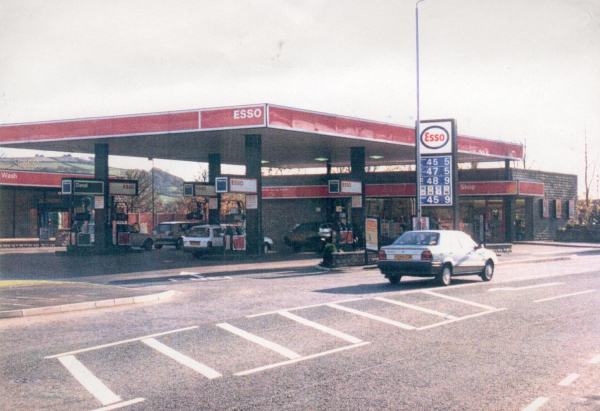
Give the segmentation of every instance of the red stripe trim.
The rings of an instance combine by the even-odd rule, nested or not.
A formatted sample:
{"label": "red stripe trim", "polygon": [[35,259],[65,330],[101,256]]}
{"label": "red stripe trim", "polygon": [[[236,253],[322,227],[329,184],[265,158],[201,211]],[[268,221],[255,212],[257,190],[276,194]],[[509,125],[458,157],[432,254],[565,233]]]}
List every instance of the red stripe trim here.
{"label": "red stripe trim", "polygon": [[81,137],[93,137],[151,133],[160,133],[187,130],[199,130],[199,111],[185,112],[121,117],[65,121],[18,125],[0,126],[0,142],[19,142],[62,139]]}
{"label": "red stripe trim", "polygon": [[94,178],[90,175],[64,174],[56,174],[33,172],[14,171],[6,170],[0,170],[0,185],[30,186],[31,187],[55,187],[60,188],[62,179],[65,178]]}
{"label": "red stripe trim", "polygon": [[544,183],[519,181],[519,194],[521,195],[544,196],[545,192],[545,188]]}

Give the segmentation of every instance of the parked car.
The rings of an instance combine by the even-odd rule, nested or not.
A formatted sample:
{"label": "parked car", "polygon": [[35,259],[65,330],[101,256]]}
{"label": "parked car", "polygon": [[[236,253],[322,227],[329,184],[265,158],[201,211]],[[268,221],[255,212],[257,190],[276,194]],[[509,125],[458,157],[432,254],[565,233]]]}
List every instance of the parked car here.
{"label": "parked car", "polygon": [[177,249],[181,249],[183,246],[183,238],[187,230],[199,224],[197,222],[177,221],[172,222],[167,222],[161,223],[156,227],[154,228],[152,232],[154,236],[154,248],[159,249],[166,245],[174,245]]}
{"label": "parked car", "polygon": [[471,275],[479,275],[485,282],[492,279],[497,261],[495,253],[478,245],[465,233],[457,231],[424,230],[426,231],[412,231],[404,233],[391,245],[382,247],[379,252],[378,267],[386,278],[393,284],[399,283],[402,276],[435,277],[438,283],[445,286],[450,285],[452,276]]}
{"label": "parked car", "polygon": [[131,244],[132,247],[139,247],[147,251],[151,250],[154,244],[154,235],[150,233],[144,233],[140,232],[139,224],[135,223],[137,224],[127,226],[127,230],[128,230],[130,234]]}
{"label": "parked car", "polygon": [[294,251],[298,251],[302,248],[305,247],[318,250],[322,250],[326,242],[331,240],[331,224],[327,223],[314,222],[300,223],[291,231],[284,236],[284,241],[287,246],[291,247]]}
{"label": "parked car", "polygon": [[189,229],[186,236],[182,238],[184,252],[192,253],[194,257],[200,257],[204,254],[209,253],[224,252],[225,245],[224,238],[226,228],[219,225],[199,225]]}

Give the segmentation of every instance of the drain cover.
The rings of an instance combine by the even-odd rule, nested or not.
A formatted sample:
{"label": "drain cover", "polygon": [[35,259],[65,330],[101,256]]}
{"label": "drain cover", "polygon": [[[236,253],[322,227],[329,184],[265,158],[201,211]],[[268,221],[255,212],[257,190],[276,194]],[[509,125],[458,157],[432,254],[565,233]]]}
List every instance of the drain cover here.
{"label": "drain cover", "polygon": [[29,378],[23,378],[21,379],[11,380],[12,383],[19,384],[29,384],[36,383],[40,381],[39,379]]}

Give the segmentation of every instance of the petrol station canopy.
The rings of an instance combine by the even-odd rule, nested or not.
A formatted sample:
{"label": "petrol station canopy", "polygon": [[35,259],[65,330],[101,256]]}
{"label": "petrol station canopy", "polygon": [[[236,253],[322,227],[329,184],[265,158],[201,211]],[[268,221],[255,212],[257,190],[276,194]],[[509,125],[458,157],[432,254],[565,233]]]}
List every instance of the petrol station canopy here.
{"label": "petrol station canopy", "polygon": [[[262,135],[262,162],[269,167],[319,167],[329,160],[332,166],[349,166],[351,147],[365,147],[365,165],[383,165],[412,164],[415,160],[415,129],[409,127],[267,104],[242,106],[82,119],[0,125],[0,144],[4,147],[93,154],[95,144],[107,144],[111,155],[203,162],[208,162],[208,154],[220,154],[222,164],[245,165],[245,135]],[[458,162],[489,162],[524,159],[522,144],[498,141],[462,135],[458,133]]]}

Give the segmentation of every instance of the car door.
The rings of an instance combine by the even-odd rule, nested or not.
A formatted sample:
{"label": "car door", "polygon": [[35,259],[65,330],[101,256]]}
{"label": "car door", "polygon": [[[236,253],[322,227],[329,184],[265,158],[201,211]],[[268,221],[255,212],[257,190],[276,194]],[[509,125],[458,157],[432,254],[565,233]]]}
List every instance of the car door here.
{"label": "car door", "polygon": [[459,233],[458,239],[464,252],[466,257],[465,262],[463,266],[465,273],[473,273],[478,272],[484,267],[485,263],[485,257],[484,255],[477,246],[477,244],[467,235],[463,233]]}
{"label": "car door", "polygon": [[453,270],[454,274],[461,274],[467,271],[467,256],[457,236],[457,232],[441,232],[440,249],[443,253],[451,258],[453,262]]}
{"label": "car door", "polygon": [[223,247],[224,245],[224,236],[225,230],[222,228],[213,228],[212,231],[212,235],[213,247]]}

